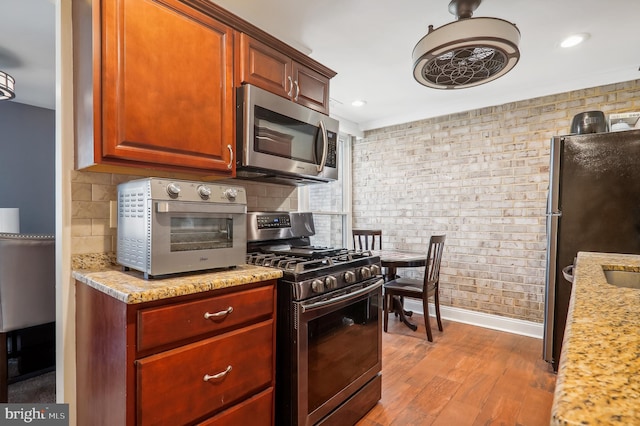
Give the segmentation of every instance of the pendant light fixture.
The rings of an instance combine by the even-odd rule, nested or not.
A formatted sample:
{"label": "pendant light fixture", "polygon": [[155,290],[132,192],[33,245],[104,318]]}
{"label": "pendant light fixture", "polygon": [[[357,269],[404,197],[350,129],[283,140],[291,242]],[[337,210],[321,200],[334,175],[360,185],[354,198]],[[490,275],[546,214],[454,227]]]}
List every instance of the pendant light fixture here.
{"label": "pendant light fixture", "polygon": [[518,46],[520,39],[520,32],[514,24],[498,18],[472,18],[473,13],[482,0],[452,0],[449,5],[449,11],[456,16],[457,20],[434,30],[430,24],[428,33],[418,42],[413,51],[414,77],[420,84],[437,89],[455,89],[471,87],[486,83],[496,79],[513,69],[520,57]]}
{"label": "pendant light fixture", "polygon": [[15,82],[14,78],[7,74],[7,73],[0,70],[0,100],[13,99],[15,96]]}

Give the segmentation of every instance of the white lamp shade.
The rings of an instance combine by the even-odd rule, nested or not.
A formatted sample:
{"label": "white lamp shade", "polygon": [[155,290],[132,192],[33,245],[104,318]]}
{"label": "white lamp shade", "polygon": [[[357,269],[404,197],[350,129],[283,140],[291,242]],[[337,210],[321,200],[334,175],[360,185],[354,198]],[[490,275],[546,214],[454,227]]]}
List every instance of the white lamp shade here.
{"label": "white lamp shade", "polygon": [[19,218],[19,208],[0,208],[0,233],[20,233]]}

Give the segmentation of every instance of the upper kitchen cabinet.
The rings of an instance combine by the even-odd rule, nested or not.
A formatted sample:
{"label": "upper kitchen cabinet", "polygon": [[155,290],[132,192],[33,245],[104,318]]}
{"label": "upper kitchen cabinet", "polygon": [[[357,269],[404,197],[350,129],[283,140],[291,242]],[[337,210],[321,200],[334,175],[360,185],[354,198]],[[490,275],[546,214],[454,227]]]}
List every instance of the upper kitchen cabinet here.
{"label": "upper kitchen cabinet", "polygon": [[298,62],[289,55],[244,33],[241,33],[237,45],[236,57],[238,62],[236,66],[236,82],[252,84],[259,87],[325,114],[329,114],[329,86],[330,78],[336,74],[329,70],[314,68]]}
{"label": "upper kitchen cabinet", "polygon": [[74,23],[74,50],[76,105],[76,167],[99,171],[139,173],[149,174],[150,168],[159,174],[182,173],[216,177],[231,177],[235,175],[234,156],[233,29],[209,15],[178,0],[92,0],[73,3]]}

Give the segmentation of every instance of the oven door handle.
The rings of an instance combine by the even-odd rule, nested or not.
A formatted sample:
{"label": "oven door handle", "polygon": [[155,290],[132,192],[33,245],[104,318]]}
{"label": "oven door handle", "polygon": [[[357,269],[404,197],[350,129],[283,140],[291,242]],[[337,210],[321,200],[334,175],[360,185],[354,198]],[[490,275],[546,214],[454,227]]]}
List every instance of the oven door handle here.
{"label": "oven door handle", "polygon": [[344,295],[314,303],[309,305],[302,305],[301,308],[302,313],[312,312],[313,311],[329,305],[350,300],[355,299],[363,295],[379,288],[383,285],[384,281],[385,280],[381,279],[374,284],[368,286],[364,288],[351,292]]}
{"label": "oven door handle", "polygon": [[206,203],[195,203],[171,202],[161,201],[156,203],[156,211],[159,213],[210,213],[233,214],[239,214],[246,213],[246,205],[227,205],[219,203],[214,203],[210,204]]}

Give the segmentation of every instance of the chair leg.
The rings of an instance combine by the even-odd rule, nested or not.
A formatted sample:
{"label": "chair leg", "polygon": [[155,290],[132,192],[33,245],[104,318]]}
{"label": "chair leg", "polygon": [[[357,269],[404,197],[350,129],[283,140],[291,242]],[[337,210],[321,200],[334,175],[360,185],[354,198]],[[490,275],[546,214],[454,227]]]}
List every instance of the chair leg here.
{"label": "chair leg", "polygon": [[7,342],[7,333],[3,332],[0,332],[0,403],[8,403],[8,365]]}
{"label": "chair leg", "polygon": [[438,289],[435,293],[434,300],[437,322],[439,331],[443,332],[443,327],[442,325],[440,312],[439,299],[439,291]]}
{"label": "chair leg", "polygon": [[383,305],[384,317],[384,322],[383,326],[384,332],[388,332],[388,316],[392,301],[389,292],[385,292]]}
{"label": "chair leg", "polygon": [[423,301],[424,320],[427,336],[427,338],[429,342],[433,342],[433,338],[429,319],[428,301],[428,297],[424,296]]}

